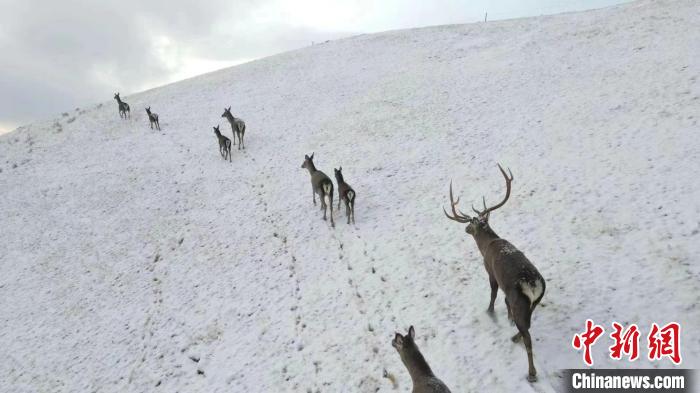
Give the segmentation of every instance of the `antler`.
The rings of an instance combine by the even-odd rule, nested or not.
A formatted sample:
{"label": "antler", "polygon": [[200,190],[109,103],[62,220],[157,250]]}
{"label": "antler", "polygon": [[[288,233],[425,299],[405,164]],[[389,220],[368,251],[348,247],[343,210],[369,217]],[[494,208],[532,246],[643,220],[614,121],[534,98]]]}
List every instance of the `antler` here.
{"label": "antler", "polygon": [[484,211],[477,211],[472,205],[472,209],[480,216],[487,216],[493,211],[501,207],[506,203],[509,198],[511,191],[511,183],[513,179],[512,173],[509,168],[507,175],[505,171],[498,163],[498,167],[506,181],[506,194],[504,198],[501,202],[496,205],[486,208],[485,197],[481,197],[483,198]]}
{"label": "antler", "polygon": [[455,202],[453,196],[452,184],[452,180],[450,183],[450,194],[449,192],[452,214],[453,212],[453,216],[450,216],[443,207],[443,211],[447,218],[462,223],[466,223],[470,221],[471,217],[463,213],[456,210],[456,206],[459,202],[459,196]]}

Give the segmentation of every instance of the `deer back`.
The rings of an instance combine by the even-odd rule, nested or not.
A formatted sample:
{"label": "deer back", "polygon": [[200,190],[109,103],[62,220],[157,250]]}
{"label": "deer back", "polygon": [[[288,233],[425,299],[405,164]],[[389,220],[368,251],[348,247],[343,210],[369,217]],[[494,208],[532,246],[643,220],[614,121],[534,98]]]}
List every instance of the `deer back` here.
{"label": "deer back", "polygon": [[[530,298],[531,302],[535,300],[544,292],[544,279],[536,268],[523,253],[508,241],[502,238],[498,238],[490,242],[484,249],[484,261],[488,269],[494,275],[500,286],[506,292],[511,289],[520,289]],[[522,283],[527,283],[530,288],[524,288]],[[525,293],[528,291],[532,293]]]}
{"label": "deer back", "polygon": [[338,191],[341,198],[345,199],[347,196],[347,192],[351,190],[352,190],[352,188],[349,184],[344,181],[339,181],[338,184]]}
{"label": "deer back", "polygon": [[315,170],[311,175],[311,181],[312,185],[315,190],[320,190],[322,184],[327,183],[332,183],[329,177],[323,172],[319,170]]}
{"label": "deer back", "polygon": [[232,123],[231,121],[232,126],[236,132],[240,133],[244,133],[245,131],[245,123],[242,119],[234,117]]}

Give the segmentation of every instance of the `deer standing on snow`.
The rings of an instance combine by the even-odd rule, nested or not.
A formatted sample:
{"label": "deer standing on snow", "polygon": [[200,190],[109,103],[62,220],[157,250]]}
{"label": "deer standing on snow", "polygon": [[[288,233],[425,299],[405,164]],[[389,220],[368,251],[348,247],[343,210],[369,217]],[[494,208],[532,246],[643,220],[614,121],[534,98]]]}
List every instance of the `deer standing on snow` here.
{"label": "deer standing on snow", "polygon": [[337,169],[334,168],[335,175],[338,185],[338,192],[339,196],[338,205],[338,211],[341,207],[341,201],[344,201],[346,208],[347,222],[349,225],[352,217],[353,224],[355,223],[354,210],[354,202],[356,194],[350,185],[345,182],[342,173],[342,166]]}
{"label": "deer standing on snow", "polygon": [[[330,178],[326,174],[321,171],[317,170],[313,162],[314,152],[311,156],[305,155],[305,158],[301,168],[305,168],[308,170],[311,177],[312,191],[313,202],[316,206],[316,201],[315,197],[317,193],[321,201],[321,208],[324,213],[323,220],[326,220],[326,213],[327,207],[330,207],[330,220],[333,228],[334,227],[333,212],[332,208],[333,206],[333,184]],[[326,204],[326,196],[328,199],[328,204]]]}
{"label": "deer standing on snow", "polygon": [[125,119],[127,118],[127,112],[130,119],[130,109],[129,105],[125,102],[122,101],[120,97],[120,93],[116,92],[118,93],[115,93],[114,98],[118,103],[118,108],[120,116],[121,117]]}
{"label": "deer standing on snow", "polygon": [[227,137],[222,135],[219,129],[219,124],[214,129],[214,133],[216,134],[219,144],[220,153],[224,159],[228,158],[231,163],[231,141]]}
{"label": "deer standing on snow", "polygon": [[397,332],[391,344],[398,352],[402,361],[407,369],[411,377],[413,385],[412,393],[451,393],[449,389],[441,380],[436,377],[415,343],[415,331],[413,326],[410,326],[408,333],[405,337]]}
{"label": "deer standing on snow", "polygon": [[160,130],[159,122],[158,118],[158,114],[154,113],[151,112],[150,107],[148,107],[145,109],[148,115],[151,129],[153,129],[155,123],[155,125],[157,130]]}
{"label": "deer standing on snow", "polygon": [[506,194],[504,199],[496,205],[487,208],[483,197],[484,210],[480,211],[471,206],[477,216],[471,217],[457,210],[456,205],[460,202],[453,199],[452,184],[450,184],[450,197],[452,217],[443,209],[444,213],[449,219],[462,223],[468,223],[465,231],[475,239],[478,248],[484,259],[484,265],[488,274],[491,290],[491,298],[487,311],[493,314],[495,301],[499,286],[504,293],[509,318],[517,327],[518,333],[512,337],[513,343],[523,338],[528,358],[528,380],[532,382],[536,381],[536,370],[533,363],[532,343],[529,331],[532,313],[543,297],[545,290],[545,280],[525,255],[509,242],[501,238],[490,228],[489,221],[490,213],[501,207],[508,201],[511,192],[512,172],[509,177],[499,164],[499,168],[506,181]]}
{"label": "deer standing on snow", "polygon": [[236,137],[238,137],[238,149],[245,148],[243,140],[244,139],[245,129],[246,128],[245,123],[242,119],[236,118],[232,115],[230,110],[231,108],[230,106],[224,109],[224,113],[220,116],[227,119],[231,125],[232,129],[234,145],[236,144],[235,141]]}

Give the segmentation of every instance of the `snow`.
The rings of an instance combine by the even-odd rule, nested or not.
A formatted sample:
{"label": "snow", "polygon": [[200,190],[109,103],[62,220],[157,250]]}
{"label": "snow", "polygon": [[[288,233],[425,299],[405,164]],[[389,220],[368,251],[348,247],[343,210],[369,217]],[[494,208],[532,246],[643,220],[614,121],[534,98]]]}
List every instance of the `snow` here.
{"label": "snow", "polygon": [[[560,383],[561,369],[583,367],[582,355],[571,348],[571,340],[589,317],[608,330],[593,351],[596,367],[629,367],[607,356],[612,321],[641,326],[643,358],[649,324],[676,321],[682,324],[683,368],[700,368],[700,290],[700,208],[698,118],[700,103],[700,4],[694,0],[636,2],[595,11],[485,23],[434,27],[356,36],[266,58],[123,98],[132,108],[132,120],[120,120],[111,92],[105,92],[105,102],[0,136],[1,239],[0,250],[0,390],[16,392],[104,391],[109,392],[340,392],[411,391],[411,381],[390,341],[394,333],[414,324],[419,347],[438,377],[454,391],[550,392]],[[504,183],[495,163],[511,168],[515,178],[510,202],[490,216],[493,229],[525,253],[547,280],[547,290],[533,317],[531,333],[540,381],[528,384],[525,348],[509,340],[516,330],[508,323],[502,292],[498,295],[495,318],[488,317],[489,284],[475,241],[442,213],[451,178],[464,210],[484,196],[493,202],[502,196]],[[356,225],[347,225],[335,206],[335,230],[312,203],[308,172],[300,168],[304,155],[313,152],[317,168],[327,173],[342,164],[345,177],[357,192]],[[227,106],[247,124],[245,151],[233,150],[233,163],[222,161],[212,127],[226,122],[220,115]],[[145,106],[159,113],[162,132],[150,131]],[[672,367],[671,362],[638,359],[633,367]],[[385,369],[398,380],[398,391],[382,374]]]}

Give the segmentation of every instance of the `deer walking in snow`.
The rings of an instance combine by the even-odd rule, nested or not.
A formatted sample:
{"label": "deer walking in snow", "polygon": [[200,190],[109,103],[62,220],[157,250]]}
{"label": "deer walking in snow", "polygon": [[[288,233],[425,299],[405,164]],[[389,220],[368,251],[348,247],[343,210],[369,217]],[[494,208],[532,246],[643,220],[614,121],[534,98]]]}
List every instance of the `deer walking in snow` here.
{"label": "deer walking in snow", "polygon": [[391,344],[398,352],[402,361],[407,369],[411,377],[413,385],[412,393],[451,393],[449,389],[441,380],[436,377],[415,343],[415,331],[413,326],[410,326],[408,333],[405,337],[397,332]]}
{"label": "deer walking in snow", "polygon": [[354,208],[354,203],[356,194],[350,185],[345,182],[343,177],[342,170],[342,166],[337,169],[334,168],[335,175],[338,185],[338,192],[339,196],[338,205],[338,209],[340,212],[341,205],[341,201],[344,202],[346,207],[347,223],[350,224],[351,218],[353,224],[355,223]]}
{"label": "deer walking in snow", "polygon": [[[305,158],[301,168],[305,168],[308,170],[311,177],[312,191],[313,202],[316,206],[316,194],[319,195],[321,202],[321,208],[324,213],[323,220],[326,220],[326,211],[328,206],[330,209],[330,220],[333,228],[334,227],[333,212],[332,208],[333,206],[333,184],[330,178],[326,174],[321,171],[317,170],[313,162],[314,152],[311,156],[305,155]],[[328,205],[326,202],[326,196],[328,199]]]}
{"label": "deer walking in snow", "polygon": [[153,129],[155,124],[156,130],[160,130],[159,122],[158,118],[158,114],[154,113],[151,112],[150,107],[148,107],[145,109],[148,115],[151,129]]}
{"label": "deer walking in snow", "polygon": [[238,138],[238,149],[245,148],[243,140],[244,140],[245,128],[246,128],[245,123],[242,119],[234,117],[230,111],[231,107],[229,107],[224,109],[224,113],[220,116],[227,119],[231,125],[233,136],[234,137],[233,142],[234,146],[236,144],[235,139]]}
{"label": "deer walking in snow", "polygon": [[214,127],[214,133],[216,134],[219,144],[220,153],[224,159],[228,158],[231,163],[231,141],[227,137],[222,135],[219,129],[219,125]]}
{"label": "deer walking in snow", "polygon": [[505,301],[508,313],[508,317],[517,327],[518,333],[512,337],[513,343],[523,339],[528,359],[528,380],[532,382],[536,381],[536,371],[533,361],[532,343],[529,331],[532,313],[543,297],[545,290],[545,280],[525,255],[509,242],[499,237],[491,228],[489,224],[490,213],[501,207],[508,201],[511,192],[512,172],[509,177],[499,164],[499,168],[506,181],[506,194],[503,200],[496,205],[486,208],[485,197],[483,201],[484,209],[480,211],[471,206],[477,216],[472,217],[457,210],[456,205],[460,202],[453,199],[452,184],[450,184],[450,198],[452,217],[443,209],[444,213],[449,219],[462,223],[468,223],[465,231],[475,239],[478,248],[484,259],[484,265],[488,274],[491,290],[491,295],[488,312],[493,314],[495,301],[499,286],[505,295]]}
{"label": "deer walking in snow", "polygon": [[130,109],[129,105],[125,102],[122,101],[120,97],[120,93],[116,92],[118,93],[115,93],[114,98],[117,102],[118,104],[118,108],[121,119],[122,118],[126,119],[128,114],[129,119],[130,117]]}

